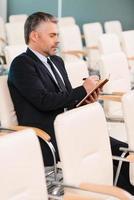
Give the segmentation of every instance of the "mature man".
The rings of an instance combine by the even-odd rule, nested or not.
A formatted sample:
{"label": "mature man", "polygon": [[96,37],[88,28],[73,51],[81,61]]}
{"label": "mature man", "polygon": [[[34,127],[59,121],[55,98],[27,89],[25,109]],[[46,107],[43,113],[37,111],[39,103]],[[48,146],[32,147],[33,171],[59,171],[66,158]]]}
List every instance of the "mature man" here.
{"label": "mature man", "polygon": [[[15,108],[19,124],[24,125],[32,126],[40,128],[44,130],[51,136],[51,140],[56,149],[57,153],[57,160],[59,160],[58,152],[55,137],[53,123],[56,116],[60,113],[64,112],[64,110],[72,108],[94,87],[98,78],[97,76],[93,76],[85,80],[82,86],[72,89],[71,85],[68,78],[65,68],[63,60],[59,57],[55,55],[59,43],[58,36],[57,21],[55,17],[47,13],[37,12],[28,17],[25,23],[24,31],[25,33],[25,41],[28,46],[26,53],[23,53],[14,59],[11,65],[9,74],[8,83],[11,95]],[[53,163],[52,157],[51,153],[49,149],[42,140],[40,140],[42,151],[44,155],[44,161],[45,165],[52,165]],[[94,92],[87,102],[88,103],[96,101],[98,97],[99,91]]]}

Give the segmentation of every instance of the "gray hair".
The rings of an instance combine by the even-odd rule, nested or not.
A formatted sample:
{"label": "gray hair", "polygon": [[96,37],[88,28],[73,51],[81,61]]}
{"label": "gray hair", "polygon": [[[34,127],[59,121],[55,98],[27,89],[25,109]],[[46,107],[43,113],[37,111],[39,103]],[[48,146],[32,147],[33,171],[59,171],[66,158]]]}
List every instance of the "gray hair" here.
{"label": "gray hair", "polygon": [[29,37],[30,33],[36,29],[39,24],[43,21],[45,22],[49,21],[55,23],[57,23],[57,21],[56,17],[55,17],[52,15],[48,13],[41,12],[37,12],[35,13],[34,13],[29,16],[28,17],[25,23],[24,28],[24,36],[26,44],[30,43],[29,42]]}

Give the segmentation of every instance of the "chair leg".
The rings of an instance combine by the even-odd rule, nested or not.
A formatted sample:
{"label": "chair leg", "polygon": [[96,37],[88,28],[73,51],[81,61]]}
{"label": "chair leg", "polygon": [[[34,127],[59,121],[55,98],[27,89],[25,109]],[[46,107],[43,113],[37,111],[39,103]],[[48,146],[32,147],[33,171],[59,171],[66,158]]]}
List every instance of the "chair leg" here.
{"label": "chair leg", "polygon": [[[114,182],[115,187],[117,184],[120,173],[123,162],[121,159],[118,164],[118,165],[115,177]],[[124,158],[127,153],[128,152],[124,152],[121,154],[121,158]]]}

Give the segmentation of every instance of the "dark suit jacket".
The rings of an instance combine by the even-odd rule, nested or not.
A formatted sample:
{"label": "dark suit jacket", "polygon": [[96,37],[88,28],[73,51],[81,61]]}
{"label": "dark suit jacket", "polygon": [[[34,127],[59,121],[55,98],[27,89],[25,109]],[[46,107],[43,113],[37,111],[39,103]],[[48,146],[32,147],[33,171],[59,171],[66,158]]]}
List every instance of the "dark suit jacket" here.
{"label": "dark suit jacket", "polygon": [[[26,53],[23,53],[14,59],[12,63],[10,68],[8,80],[8,84],[11,95],[17,115],[18,121],[20,125],[25,125],[37,127],[42,129],[46,131],[51,137],[52,142],[57,150],[56,142],[55,140],[54,129],[53,124],[56,116],[64,111],[64,108],[73,108],[77,102],[78,102],[87,94],[83,86],[78,87],[73,90],[67,76],[67,75],[63,61],[60,57],[56,56],[52,56],[51,59],[56,66],[60,72],[64,80],[67,90],[66,92],[60,92],[58,87],[48,70],[44,65],[33,52],[29,49],[27,49]],[[51,154],[48,150],[40,140],[43,153],[46,159],[45,164],[50,166],[52,163]]]}

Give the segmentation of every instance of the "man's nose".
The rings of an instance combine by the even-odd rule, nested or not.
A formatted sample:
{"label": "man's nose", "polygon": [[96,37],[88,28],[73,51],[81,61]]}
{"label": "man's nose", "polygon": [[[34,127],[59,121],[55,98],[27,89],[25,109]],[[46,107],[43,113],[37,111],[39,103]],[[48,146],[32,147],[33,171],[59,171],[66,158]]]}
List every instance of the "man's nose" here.
{"label": "man's nose", "polygon": [[56,42],[58,45],[60,41],[59,38],[60,37],[56,37]]}

